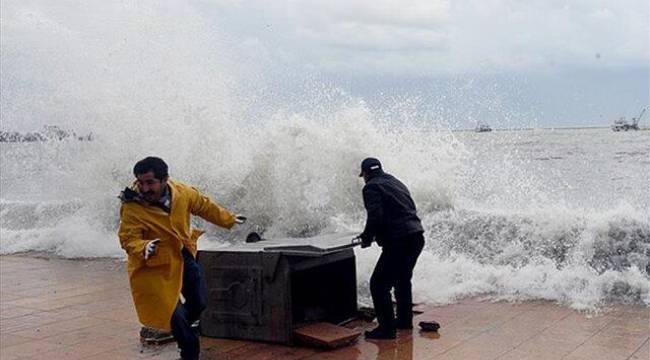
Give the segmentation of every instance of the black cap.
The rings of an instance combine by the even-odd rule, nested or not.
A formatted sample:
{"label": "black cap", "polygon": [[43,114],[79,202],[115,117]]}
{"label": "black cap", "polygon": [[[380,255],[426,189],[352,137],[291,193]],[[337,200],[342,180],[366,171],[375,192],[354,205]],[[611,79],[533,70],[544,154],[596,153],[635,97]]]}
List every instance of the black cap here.
{"label": "black cap", "polygon": [[362,177],[364,173],[369,174],[376,171],[382,172],[382,168],[381,164],[379,160],[375,158],[365,158],[361,163],[361,171],[358,177]]}

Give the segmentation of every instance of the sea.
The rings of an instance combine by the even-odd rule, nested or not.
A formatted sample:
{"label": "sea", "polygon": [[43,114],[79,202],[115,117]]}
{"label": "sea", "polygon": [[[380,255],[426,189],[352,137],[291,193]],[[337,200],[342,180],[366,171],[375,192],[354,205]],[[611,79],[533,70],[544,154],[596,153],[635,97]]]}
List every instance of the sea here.
{"label": "sea", "polygon": [[[426,246],[415,267],[413,283],[415,301],[437,304],[451,303],[468,296],[512,301],[551,300],[576,309],[595,311],[620,303],[650,306],[650,131],[614,132],[607,128],[506,130],[478,133],[411,124],[398,127],[375,122],[361,109],[347,109],[331,122],[311,121],[303,117],[288,117],[224,131],[195,133],[191,129],[165,130],[151,138],[121,140],[120,136],[97,135],[94,141],[65,140],[36,143],[0,143],[0,254],[31,252],[66,258],[126,258],[115,233],[119,224],[119,191],[133,182],[132,165],[143,156],[157,155],[168,161],[172,178],[192,184],[231,211],[248,215],[248,223],[230,232],[193,218],[193,225],[208,229],[198,248],[226,246],[242,242],[250,230],[263,233],[265,238],[286,237],[302,238],[337,232],[362,231],[365,217],[361,194],[363,180],[358,177],[360,160],[369,155],[381,159],[385,169],[409,186],[425,228]],[[368,279],[381,250],[375,246],[356,250],[361,301],[369,302]]]}

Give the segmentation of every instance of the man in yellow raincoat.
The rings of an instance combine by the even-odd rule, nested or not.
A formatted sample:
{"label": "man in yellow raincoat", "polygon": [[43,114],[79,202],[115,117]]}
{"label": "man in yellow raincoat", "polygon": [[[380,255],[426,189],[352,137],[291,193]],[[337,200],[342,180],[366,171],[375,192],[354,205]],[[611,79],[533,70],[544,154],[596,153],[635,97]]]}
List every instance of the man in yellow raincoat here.
{"label": "man in yellow raincoat", "polygon": [[[196,215],[216,225],[229,229],[235,224],[245,222],[246,218],[240,215],[234,215],[220,206],[191,186],[169,179],[167,164],[160,158],[148,157],[136,163],[133,171],[136,178],[134,186],[123,191],[120,196],[122,203],[120,215],[119,241],[128,256],[128,272],[134,304],[140,321],[144,326],[165,331],[171,331],[179,346],[182,359],[199,359],[199,338],[190,326],[199,318],[207,303],[207,291],[201,268],[195,260],[198,238],[204,231],[190,229],[190,215]],[[182,292],[184,303],[179,300]]]}

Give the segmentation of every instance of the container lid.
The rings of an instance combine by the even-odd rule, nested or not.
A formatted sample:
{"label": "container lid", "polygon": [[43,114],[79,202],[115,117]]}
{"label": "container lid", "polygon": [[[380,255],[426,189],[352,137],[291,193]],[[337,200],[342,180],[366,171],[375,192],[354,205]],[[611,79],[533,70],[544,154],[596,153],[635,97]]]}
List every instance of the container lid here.
{"label": "container lid", "polygon": [[353,238],[359,233],[351,232],[325,234],[307,238],[289,238],[267,239],[258,242],[250,243],[242,243],[237,245],[208,250],[206,251],[229,252],[257,252],[280,253],[285,255],[315,257],[322,256],[354,247],[358,244],[353,242]]}
{"label": "container lid", "polygon": [[352,242],[357,233],[334,233],[308,238],[302,238],[298,239],[294,238],[281,239],[260,243],[264,246],[263,250],[266,252],[280,252],[285,255],[312,256],[320,256],[340,251],[345,249],[354,247],[357,244]]}

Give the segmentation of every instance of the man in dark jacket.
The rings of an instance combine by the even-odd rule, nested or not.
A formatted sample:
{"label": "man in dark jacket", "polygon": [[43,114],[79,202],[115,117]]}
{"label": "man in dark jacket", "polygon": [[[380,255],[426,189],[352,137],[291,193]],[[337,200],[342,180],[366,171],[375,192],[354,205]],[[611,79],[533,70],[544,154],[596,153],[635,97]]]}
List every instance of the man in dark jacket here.
{"label": "man in dark jacket", "polygon": [[[367,219],[365,229],[360,236],[363,248],[369,247],[374,240],[383,249],[370,280],[370,288],[379,327],[365,333],[367,339],[393,339],[396,335],[396,329],[412,329],[412,297],[411,280],[414,267],[424,245],[423,228],[416,212],[416,207],[406,186],[393,176],[384,172],[380,162],[374,158],[365,158],[361,164],[361,172],[359,176],[364,178],[366,184],[363,189],[364,205],[367,211]],[[394,315],[390,291],[394,287],[397,306],[397,319]]]}

